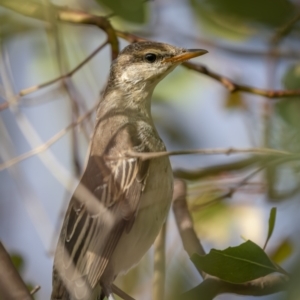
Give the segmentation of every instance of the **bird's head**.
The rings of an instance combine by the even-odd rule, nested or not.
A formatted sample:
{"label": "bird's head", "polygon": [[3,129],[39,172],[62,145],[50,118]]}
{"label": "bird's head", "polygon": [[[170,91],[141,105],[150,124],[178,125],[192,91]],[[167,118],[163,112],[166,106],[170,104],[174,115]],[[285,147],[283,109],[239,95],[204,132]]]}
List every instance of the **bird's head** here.
{"label": "bird's head", "polygon": [[197,49],[186,49],[172,46],[167,44],[154,42],[135,42],[124,48],[112,65],[112,72],[111,76],[118,78],[118,83],[133,87],[145,89],[149,88],[150,89],[155,87],[158,82],[162,79],[177,66],[183,62],[190,59],[207,53],[207,50]]}

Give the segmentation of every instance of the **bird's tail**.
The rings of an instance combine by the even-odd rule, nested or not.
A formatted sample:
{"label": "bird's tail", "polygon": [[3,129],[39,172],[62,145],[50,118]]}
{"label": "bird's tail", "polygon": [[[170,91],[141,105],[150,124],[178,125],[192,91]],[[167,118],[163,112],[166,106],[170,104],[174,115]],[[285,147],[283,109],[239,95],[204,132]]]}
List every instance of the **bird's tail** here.
{"label": "bird's tail", "polygon": [[[94,289],[93,289],[91,293],[87,294],[86,291],[82,285],[81,288],[78,284],[74,283],[73,284],[69,283],[68,289],[66,285],[61,279],[57,271],[55,270],[54,269],[53,276],[53,285],[51,297],[50,299],[53,300],[102,300],[106,297],[105,296],[99,283]],[[82,292],[83,289],[86,292]]]}

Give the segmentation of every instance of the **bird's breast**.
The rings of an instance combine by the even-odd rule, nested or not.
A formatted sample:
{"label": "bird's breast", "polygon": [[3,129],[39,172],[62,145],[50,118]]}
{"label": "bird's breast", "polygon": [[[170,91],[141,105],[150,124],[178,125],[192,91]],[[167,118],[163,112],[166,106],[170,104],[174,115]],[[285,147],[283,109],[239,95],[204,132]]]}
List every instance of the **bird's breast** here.
{"label": "bird's breast", "polygon": [[133,225],[130,232],[124,232],[117,246],[113,255],[110,267],[114,268],[113,273],[116,275],[125,273],[139,262],[154,242],[162,226],[165,221],[170,207],[173,190],[173,176],[169,160],[166,156],[162,158],[152,159],[150,163],[148,176],[146,185],[141,197],[138,211]]}

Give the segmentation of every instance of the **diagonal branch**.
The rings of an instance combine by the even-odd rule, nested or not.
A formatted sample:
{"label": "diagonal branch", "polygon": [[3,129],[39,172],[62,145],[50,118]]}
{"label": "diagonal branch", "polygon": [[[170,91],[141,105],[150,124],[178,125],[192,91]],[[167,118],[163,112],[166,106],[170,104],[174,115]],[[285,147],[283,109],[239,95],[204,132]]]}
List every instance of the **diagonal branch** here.
{"label": "diagonal branch", "polygon": [[[101,50],[108,44],[108,41],[106,41],[103,43],[86,58],[79,64],[73,69],[67,73],[54,79],[41,84],[37,85],[27,88],[21,90],[17,96],[13,98],[14,105],[19,99],[22,99],[20,97],[27,95],[47,86],[51,85],[59,81],[70,77],[80,69],[90,60]],[[10,106],[10,102],[6,101],[6,102],[0,104],[0,111],[6,109]]]}
{"label": "diagonal branch", "polygon": [[[167,156],[187,155],[194,154],[201,154],[206,155],[221,154],[228,155],[240,153],[239,154],[245,153],[247,154],[251,153],[263,155],[276,155],[280,156],[289,155],[295,154],[290,152],[268,148],[253,148],[218,148],[206,149],[184,150],[172,151],[150,152],[127,152],[126,155],[128,157],[140,158],[142,160],[147,160]],[[106,157],[109,159],[120,159],[120,157]]]}
{"label": "diagonal branch", "polygon": [[9,255],[1,242],[0,243],[0,263],[1,267],[0,276],[0,299],[13,300],[19,299],[28,300],[33,300],[24,282],[15,268],[13,264]]}
{"label": "diagonal branch", "polygon": [[183,65],[187,68],[206,75],[218,81],[232,93],[238,91],[245,92],[262,96],[269,98],[273,98],[290,97],[300,96],[300,89],[296,90],[268,90],[239,84],[224,76],[214,72],[210,70],[206,67],[202,65],[188,62],[185,62]]}
{"label": "diagonal branch", "polygon": [[[206,254],[204,249],[197,237],[194,227],[193,221],[190,213],[188,209],[186,198],[186,185],[184,181],[180,179],[175,178],[174,182],[173,203],[173,210],[175,217],[176,222],[184,248],[190,258],[191,254],[197,253],[201,255],[205,255]],[[195,265],[202,278],[205,278],[205,273]]]}
{"label": "diagonal branch", "polygon": [[60,131],[51,138],[46,142],[40,146],[37,147],[23,154],[5,162],[1,164],[0,165],[0,171],[1,171],[10,167],[16,164],[37,154],[41,153],[45,151],[56,142],[61,138],[70,130],[82,122],[92,114],[95,110],[95,106],[82,116],[76,121],[70,124],[65,128]]}

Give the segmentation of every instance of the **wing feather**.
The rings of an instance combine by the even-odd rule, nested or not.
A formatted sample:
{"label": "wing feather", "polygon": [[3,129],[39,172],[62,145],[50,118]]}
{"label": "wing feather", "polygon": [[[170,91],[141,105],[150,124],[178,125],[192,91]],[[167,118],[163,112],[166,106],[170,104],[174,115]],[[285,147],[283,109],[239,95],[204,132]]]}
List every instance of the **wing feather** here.
{"label": "wing feather", "polygon": [[[73,286],[76,299],[85,299],[86,295],[81,295],[80,291],[75,290],[82,288],[82,278],[91,290],[97,285],[124,230],[130,231],[134,221],[139,205],[139,201],[144,188],[148,172],[149,161],[141,161],[136,158],[124,158],[124,139],[132,149],[138,141],[132,141],[131,135],[127,127],[125,128],[115,136],[105,154],[101,156],[97,155],[90,156],[87,167],[80,182],[107,208],[99,212],[95,212],[88,209],[86,205],[81,199],[76,199],[76,191],[71,200],[64,224],[60,239],[63,246],[68,255],[63,255],[64,259],[68,256],[68,260],[63,262],[65,271],[63,276],[68,276],[67,280],[73,282]],[[68,270],[71,265],[76,267],[77,272],[73,273]],[[108,159],[107,156],[115,157],[120,156],[120,159]],[[109,222],[109,217],[114,217],[113,222]]]}

